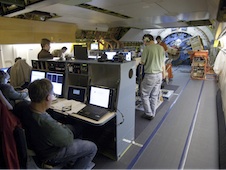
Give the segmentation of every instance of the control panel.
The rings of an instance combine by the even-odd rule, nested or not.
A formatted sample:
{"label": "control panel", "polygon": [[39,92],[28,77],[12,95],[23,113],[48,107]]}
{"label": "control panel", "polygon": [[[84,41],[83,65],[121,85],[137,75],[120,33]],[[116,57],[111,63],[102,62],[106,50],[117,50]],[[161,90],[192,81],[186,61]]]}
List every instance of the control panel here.
{"label": "control panel", "polygon": [[84,63],[68,63],[67,68],[68,68],[68,72],[70,73],[81,74],[88,74],[88,64]]}
{"label": "control panel", "polygon": [[38,69],[46,71],[53,71],[64,72],[66,68],[66,66],[65,62],[48,61],[33,60],[32,61],[32,66],[34,69]]}

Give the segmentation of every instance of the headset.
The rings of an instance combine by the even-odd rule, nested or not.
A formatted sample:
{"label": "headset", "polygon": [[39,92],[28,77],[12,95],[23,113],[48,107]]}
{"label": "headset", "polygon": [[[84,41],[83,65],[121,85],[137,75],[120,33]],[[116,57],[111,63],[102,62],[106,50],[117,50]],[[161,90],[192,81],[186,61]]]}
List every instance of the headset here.
{"label": "headset", "polygon": [[148,42],[152,41],[153,40],[154,40],[153,36],[150,34],[145,34],[143,37],[143,41]]}
{"label": "headset", "polygon": [[98,58],[98,62],[103,62],[107,61],[107,56],[104,52],[103,55],[102,53],[100,58]]}
{"label": "headset", "polygon": [[150,42],[150,41],[149,37],[145,37],[142,39],[146,42]]}

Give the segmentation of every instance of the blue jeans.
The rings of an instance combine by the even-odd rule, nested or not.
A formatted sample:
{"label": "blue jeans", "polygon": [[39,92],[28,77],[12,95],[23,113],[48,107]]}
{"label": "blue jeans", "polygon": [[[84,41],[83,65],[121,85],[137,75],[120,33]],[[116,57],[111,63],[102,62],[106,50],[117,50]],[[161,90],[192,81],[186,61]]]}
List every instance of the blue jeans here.
{"label": "blue jeans", "polygon": [[97,152],[97,147],[93,142],[85,140],[78,139],[74,139],[74,142],[69,146],[62,148],[53,158],[49,159],[46,163],[54,166],[57,165],[64,165],[63,169],[85,169],[89,166]]}
{"label": "blue jeans", "polygon": [[154,117],[156,113],[157,105],[158,100],[161,86],[162,80],[162,73],[159,73],[155,74],[145,74],[145,75],[142,81],[141,86],[141,97],[143,104],[144,110],[146,115]]}

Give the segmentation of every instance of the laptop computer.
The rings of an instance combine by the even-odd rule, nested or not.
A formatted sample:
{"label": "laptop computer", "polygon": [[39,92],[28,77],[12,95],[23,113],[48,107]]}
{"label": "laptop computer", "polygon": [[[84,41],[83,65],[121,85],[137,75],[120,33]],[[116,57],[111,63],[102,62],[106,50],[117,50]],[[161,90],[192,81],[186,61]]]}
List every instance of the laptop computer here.
{"label": "laptop computer", "polygon": [[110,88],[106,87],[98,86],[91,86],[88,98],[88,104],[82,110],[78,112],[78,114],[89,118],[97,121],[101,119],[108,111],[113,111],[114,109],[115,93],[115,89]]}

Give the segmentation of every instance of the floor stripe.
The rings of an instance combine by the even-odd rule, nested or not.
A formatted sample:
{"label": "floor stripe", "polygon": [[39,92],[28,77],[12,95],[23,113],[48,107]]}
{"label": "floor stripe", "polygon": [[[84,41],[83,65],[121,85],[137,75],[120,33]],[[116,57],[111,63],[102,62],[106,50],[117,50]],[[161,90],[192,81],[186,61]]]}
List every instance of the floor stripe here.
{"label": "floor stripe", "polygon": [[143,146],[139,151],[137,154],[130,163],[127,168],[128,169],[132,169],[133,167],[139,159],[144,151],[152,140],[155,135],[160,128],[163,123],[177,101],[184,90],[187,86],[190,80],[191,79],[189,79],[186,84],[181,91],[175,100],[171,105],[168,110],[167,110],[165,114],[159,123],[149,137],[146,141]]}
{"label": "floor stripe", "polygon": [[187,138],[185,144],[182,154],[181,159],[179,164],[178,169],[184,169],[185,164],[186,162],[187,156],[191,142],[192,136],[193,134],[196,121],[199,109],[201,96],[203,89],[204,85],[204,81],[203,80],[202,84],[198,99],[198,100],[195,111],[192,121],[191,126],[190,126]]}

